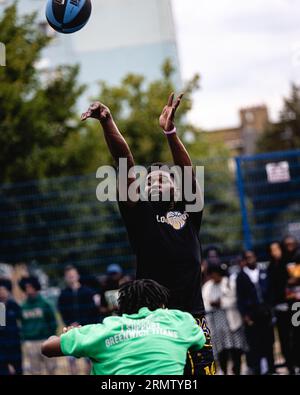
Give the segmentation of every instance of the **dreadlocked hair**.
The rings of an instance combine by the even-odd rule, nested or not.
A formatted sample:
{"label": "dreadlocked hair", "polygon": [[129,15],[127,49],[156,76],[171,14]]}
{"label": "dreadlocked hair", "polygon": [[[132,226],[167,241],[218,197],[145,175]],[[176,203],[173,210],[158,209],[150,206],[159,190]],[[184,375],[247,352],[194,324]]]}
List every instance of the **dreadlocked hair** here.
{"label": "dreadlocked hair", "polygon": [[145,279],[125,283],[121,288],[120,287],[118,301],[120,314],[133,314],[138,312],[140,308],[145,307],[152,311],[167,305],[169,297],[169,290],[163,286],[159,284],[153,280]]}

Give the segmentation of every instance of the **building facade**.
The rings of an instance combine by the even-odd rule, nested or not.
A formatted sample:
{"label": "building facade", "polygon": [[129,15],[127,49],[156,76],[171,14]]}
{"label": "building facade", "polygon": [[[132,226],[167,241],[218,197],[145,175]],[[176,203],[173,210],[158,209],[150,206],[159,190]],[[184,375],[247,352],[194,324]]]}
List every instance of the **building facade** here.
{"label": "building facade", "polygon": [[264,105],[244,108],[239,111],[240,124],[235,127],[222,129],[206,132],[205,132],[211,144],[223,141],[228,149],[230,150],[232,157],[239,155],[250,155],[255,153],[256,145],[257,141],[270,123],[268,108]]}
{"label": "building facade", "polygon": [[[98,90],[96,82],[102,80],[110,84],[118,84],[127,73],[138,73],[145,76],[149,82],[161,76],[161,66],[167,58],[171,59],[176,71],[174,78],[175,85],[180,89],[181,83],[180,71],[172,9],[171,0],[92,0],[93,8],[91,17],[88,23],[81,31],[69,35],[59,34],[53,31],[46,22],[45,13],[46,0],[19,0],[19,9],[21,14],[37,11],[38,15],[39,27],[47,34],[54,36],[51,45],[44,51],[43,57],[36,66],[42,70],[48,70],[60,64],[80,64],[81,68],[80,75],[80,82],[87,84],[89,88],[87,95],[95,94]],[[0,16],[6,6],[11,4],[14,0],[0,0]]]}

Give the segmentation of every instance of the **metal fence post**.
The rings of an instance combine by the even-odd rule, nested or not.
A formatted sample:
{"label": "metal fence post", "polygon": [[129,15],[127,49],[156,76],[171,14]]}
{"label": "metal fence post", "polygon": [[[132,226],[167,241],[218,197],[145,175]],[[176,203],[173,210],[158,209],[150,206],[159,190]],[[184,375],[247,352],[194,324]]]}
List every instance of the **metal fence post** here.
{"label": "metal fence post", "polygon": [[2,327],[6,326],[6,307],[4,303],[0,303],[0,327]]}
{"label": "metal fence post", "polygon": [[0,42],[0,66],[5,67],[6,65],[6,48],[4,43]]}
{"label": "metal fence post", "polygon": [[250,226],[249,224],[248,217],[247,209],[245,199],[245,193],[243,177],[241,165],[242,158],[240,157],[236,157],[235,160],[236,160],[237,176],[237,185],[239,193],[240,204],[242,217],[242,221],[244,238],[244,245],[247,250],[251,250],[252,248],[252,242]]}

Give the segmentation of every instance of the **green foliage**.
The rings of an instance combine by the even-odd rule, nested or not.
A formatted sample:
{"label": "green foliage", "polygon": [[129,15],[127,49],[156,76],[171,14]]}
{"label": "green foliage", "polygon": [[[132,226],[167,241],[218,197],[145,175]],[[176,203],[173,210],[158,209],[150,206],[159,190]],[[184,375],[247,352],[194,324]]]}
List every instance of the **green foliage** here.
{"label": "green foliage", "polygon": [[[159,116],[168,99],[170,92],[174,91],[174,86],[172,80],[174,70],[170,62],[166,61],[162,68],[162,75],[160,79],[147,84],[145,78],[140,75],[128,74],[123,80],[119,86],[110,86],[105,82],[100,82],[100,92],[99,99],[109,107],[120,129],[130,146],[137,163],[140,164],[148,164],[157,161],[171,161],[170,152],[158,123]],[[179,133],[182,135],[192,127],[187,121],[187,114],[192,106],[191,94],[198,88],[199,82],[199,76],[195,76],[193,80],[189,81],[184,88],[185,98],[176,116],[176,123]]]}
{"label": "green foliage", "polygon": [[[78,66],[62,66],[53,70],[45,77],[35,66],[43,51],[51,41],[37,29],[36,15],[21,17],[17,15],[16,4],[6,9],[0,23],[0,36],[7,48],[7,66],[0,68],[0,183],[85,174],[95,174],[98,167],[112,162],[98,123],[92,121],[80,123],[76,104],[85,87],[78,84]],[[113,260],[115,255],[125,259],[127,264],[132,264],[126,257],[129,253],[125,239],[125,235],[120,218],[115,216],[114,222],[107,218],[116,213],[117,206],[97,202],[95,196],[97,181],[92,175],[84,179],[50,180],[29,184],[25,188],[15,187],[1,190],[2,212],[9,213],[3,225],[1,259],[12,261],[35,259],[41,263],[54,264],[53,271],[62,263],[91,262],[95,265]],[[171,162],[171,155],[165,138],[159,126],[158,119],[170,93],[175,90],[172,80],[174,70],[171,62],[167,61],[162,68],[162,77],[150,83],[142,75],[129,74],[115,87],[101,81],[98,99],[109,106],[118,125],[132,149],[137,164],[147,164],[158,161]],[[239,209],[234,189],[234,177],[228,168],[229,155],[222,143],[214,145],[208,143],[204,133],[188,121],[188,113],[192,107],[192,95],[199,86],[200,79],[198,74],[183,87],[185,95],[176,117],[178,132],[196,164],[205,165],[206,206],[201,240],[206,244],[219,243],[230,249],[234,248],[236,240],[240,239]],[[108,243],[111,247],[105,249],[102,243]]]}
{"label": "green foliage", "polygon": [[[222,141],[214,145],[209,143],[205,133],[201,133],[200,129],[189,123],[188,114],[192,107],[192,95],[199,87],[200,77],[197,75],[186,83],[183,89],[185,95],[176,115],[176,124],[178,132],[183,141],[195,164],[205,166],[205,198],[206,204],[204,214],[204,225],[201,233],[204,244],[219,244],[232,251],[237,247],[237,240],[241,240],[241,227],[239,211],[239,205],[234,185],[235,185],[234,174],[229,170],[230,156]],[[131,74],[127,75],[118,86],[110,86],[104,82],[100,82],[99,99],[109,107],[119,128],[129,144],[137,165],[147,165],[154,162],[172,162],[171,155],[167,142],[159,126],[158,120],[162,110],[166,103],[170,93],[175,90],[172,80],[174,70],[170,62],[166,61],[162,68],[162,75],[160,79],[147,84],[143,76]],[[98,124],[88,123],[91,130],[98,130]]]}
{"label": "green foliage", "polygon": [[59,67],[48,74],[47,78],[41,78],[41,74],[34,65],[41,57],[42,50],[49,44],[50,39],[40,32],[37,27],[35,14],[18,17],[16,4],[6,9],[0,23],[0,36],[7,49],[7,67],[0,67],[0,144],[1,148],[0,165],[0,182],[25,180],[59,175],[68,173],[76,151],[72,152],[66,150],[72,143],[73,136],[79,133],[79,123],[75,110],[75,105],[84,88],[77,84],[78,66],[69,66]]}
{"label": "green foliage", "polygon": [[257,147],[257,152],[280,151],[300,148],[300,86],[292,84],[291,89],[290,96],[284,99],[283,108],[280,115],[280,120],[278,124],[270,125],[258,142]]}

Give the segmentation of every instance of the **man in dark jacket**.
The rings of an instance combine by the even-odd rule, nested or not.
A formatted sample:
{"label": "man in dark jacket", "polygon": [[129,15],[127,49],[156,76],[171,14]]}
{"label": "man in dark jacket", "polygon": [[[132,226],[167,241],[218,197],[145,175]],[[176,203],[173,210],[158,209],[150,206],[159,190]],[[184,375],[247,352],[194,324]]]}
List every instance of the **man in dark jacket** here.
{"label": "man in dark jacket", "polygon": [[253,251],[246,251],[244,254],[246,265],[239,274],[237,278],[237,302],[239,310],[243,318],[245,326],[245,333],[249,347],[248,362],[253,374],[261,374],[261,364],[262,358],[266,358],[268,363],[268,373],[274,373],[274,362],[273,351],[274,335],[272,323],[272,317],[270,309],[266,303],[267,297],[267,274],[263,271],[258,269],[256,256]]}
{"label": "man in dark jacket", "polygon": [[293,330],[291,318],[291,314],[287,298],[288,274],[287,265],[284,259],[283,253],[280,242],[273,241],[269,247],[269,257],[270,259],[268,269],[268,300],[273,309],[273,313],[276,319],[276,326],[280,341],[281,351],[285,359],[285,363],[291,375],[295,373],[293,363],[293,349],[291,339]]}
{"label": "man in dark jacket", "polygon": [[[100,313],[97,306],[98,300],[97,296],[93,290],[85,286],[81,285],[79,271],[73,266],[67,266],[65,269],[64,276],[66,287],[61,293],[58,302],[58,308],[66,327],[70,326],[75,327],[100,323]],[[75,375],[78,373],[75,358],[69,357],[70,374]]]}
{"label": "man in dark jacket", "polygon": [[298,242],[295,237],[289,235],[283,238],[281,245],[282,245],[283,256],[283,260],[285,264],[295,263],[298,259],[299,261],[300,253],[300,247]]}
{"label": "man in dark jacket", "polygon": [[77,326],[82,325],[95,324],[99,322],[99,312],[96,303],[95,292],[89,288],[81,285],[78,270],[72,266],[67,266],[65,270],[65,280],[67,287],[62,291],[58,300],[58,308],[62,316],[64,322],[66,326]]}
{"label": "man in dark jacket", "polygon": [[11,297],[12,285],[10,280],[6,279],[0,279],[0,303],[3,303],[5,307],[5,326],[0,327],[0,375],[7,375],[12,373],[9,367],[13,368],[13,374],[22,375],[22,356],[21,349],[20,330],[19,326],[21,318],[21,311],[20,307]]}
{"label": "man in dark jacket", "polygon": [[[288,265],[288,275],[289,275],[287,291],[287,295],[289,310],[291,313],[291,322],[293,323],[293,316],[299,307],[300,299],[300,255],[294,263]],[[294,368],[292,372],[294,374],[296,366],[300,370],[300,326],[296,324],[292,324],[291,327],[291,341],[292,357],[292,361]]]}

